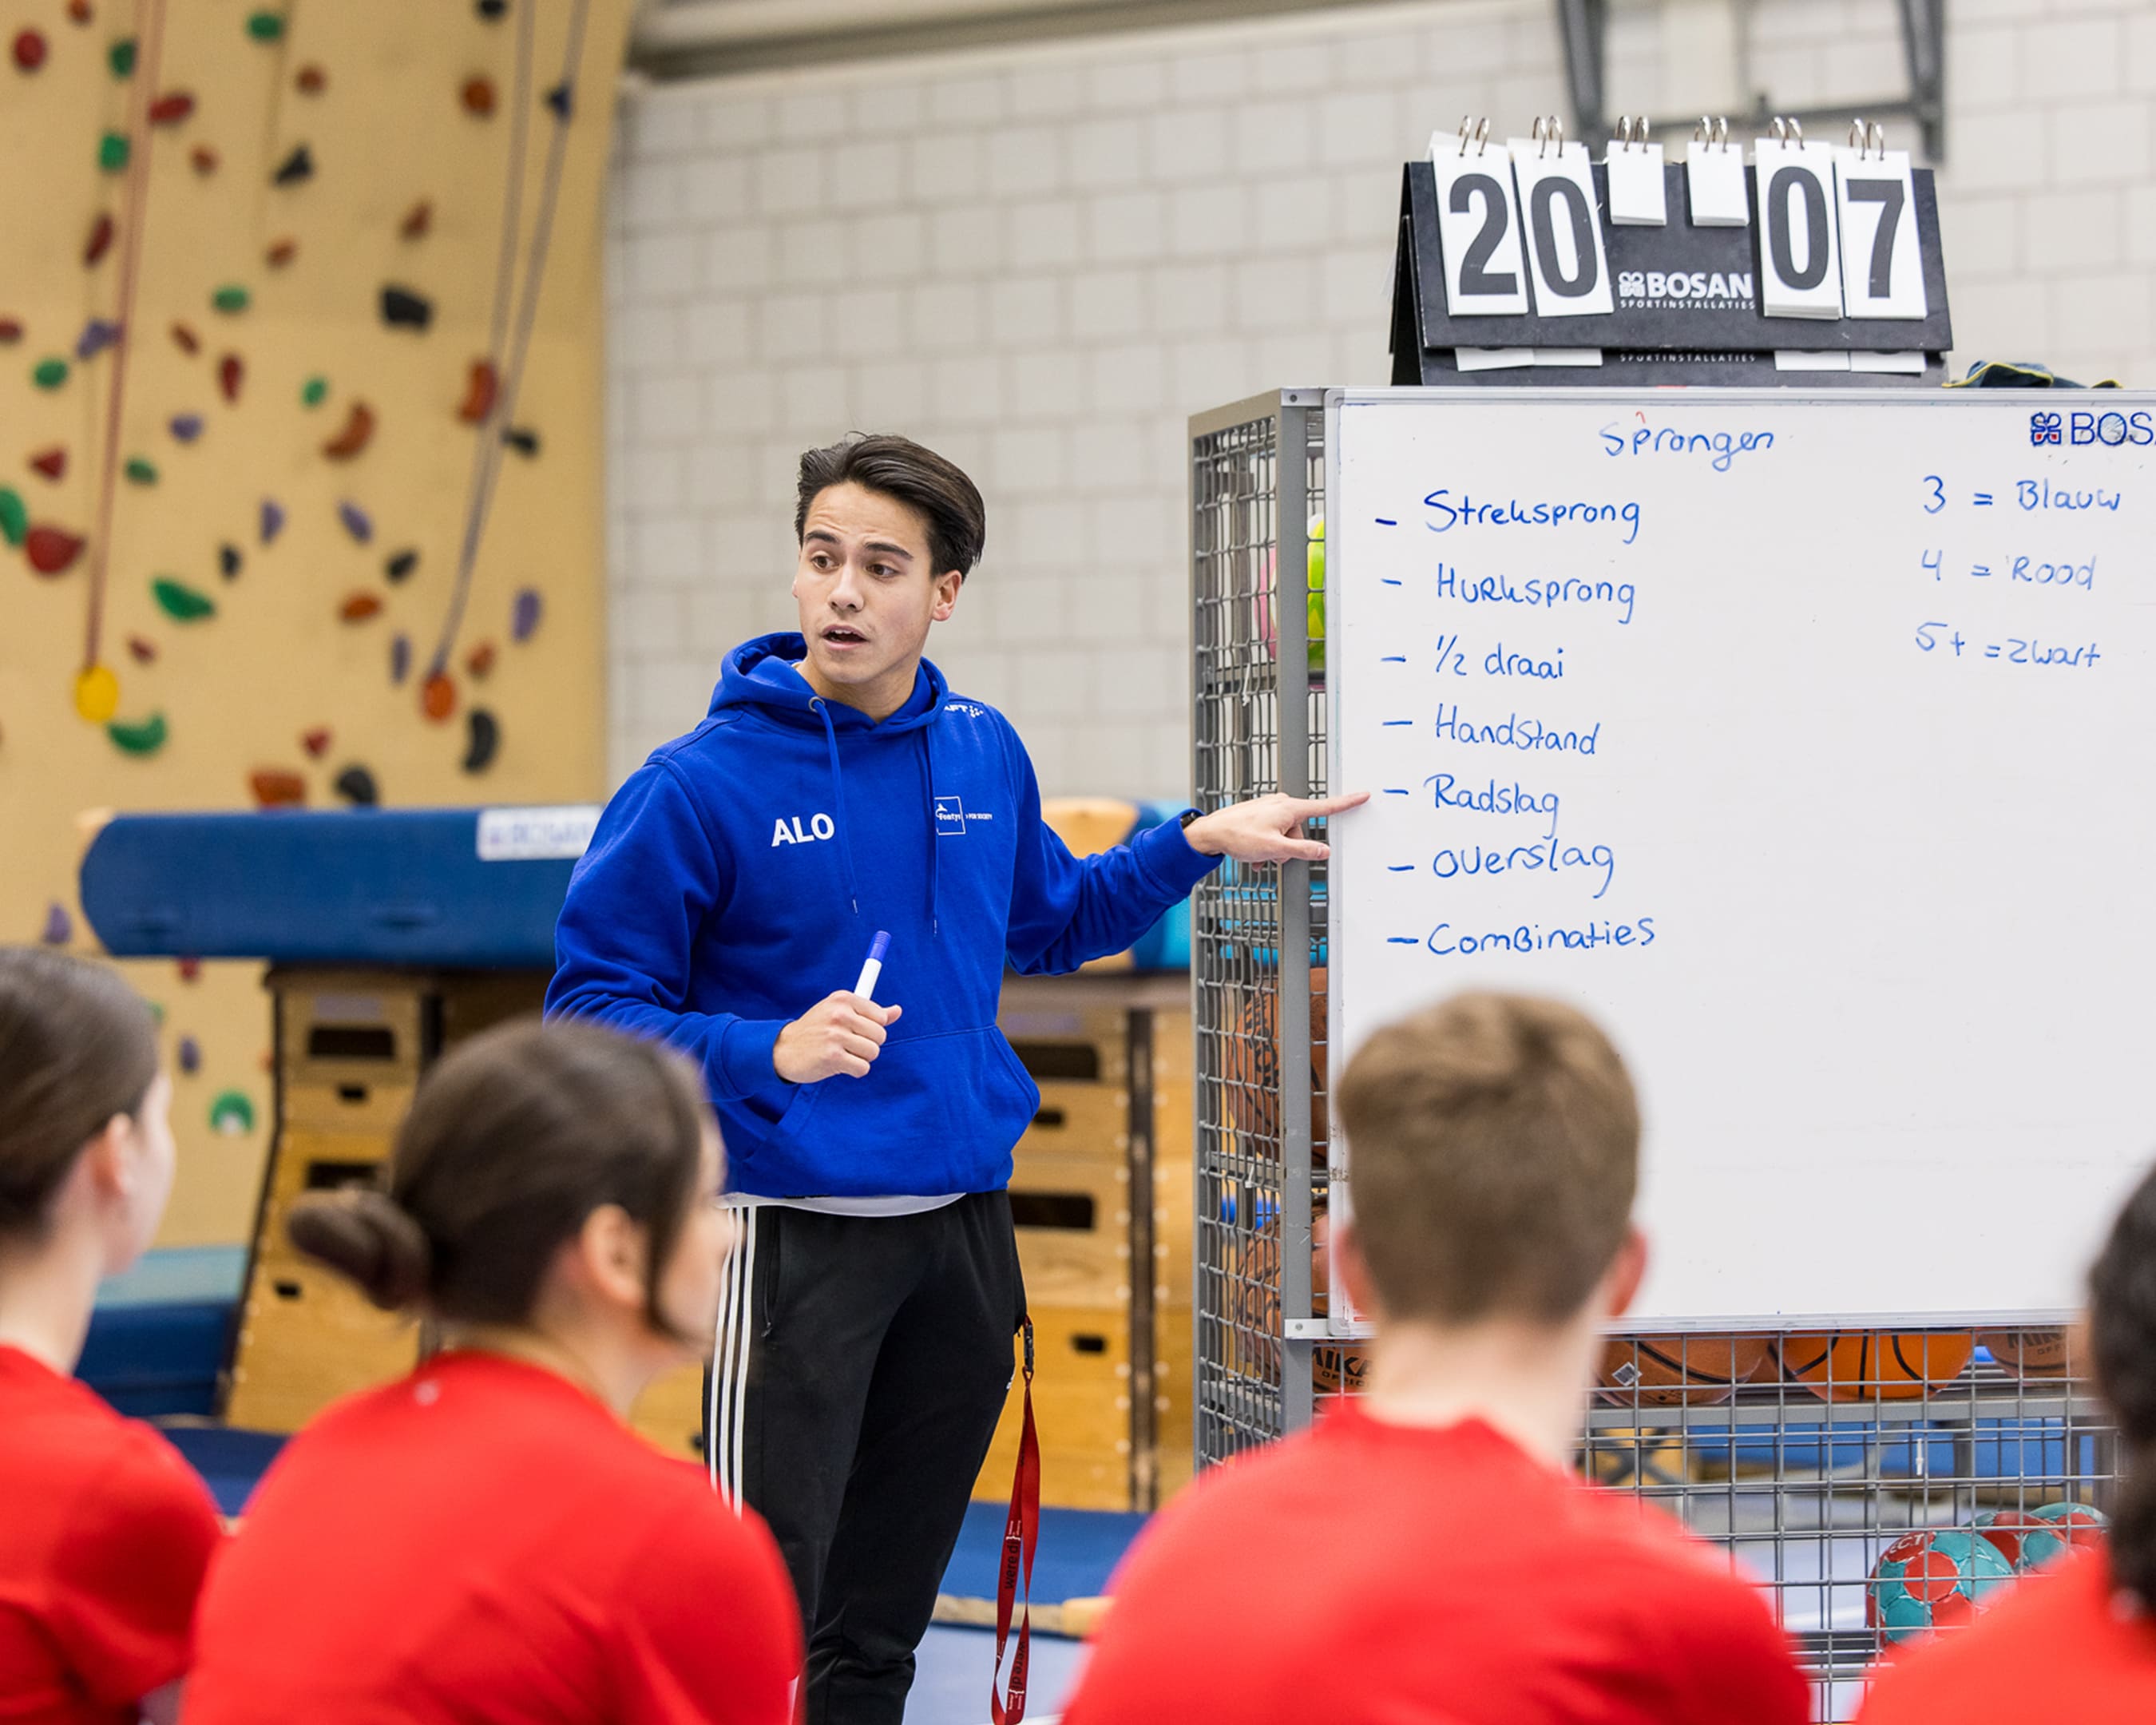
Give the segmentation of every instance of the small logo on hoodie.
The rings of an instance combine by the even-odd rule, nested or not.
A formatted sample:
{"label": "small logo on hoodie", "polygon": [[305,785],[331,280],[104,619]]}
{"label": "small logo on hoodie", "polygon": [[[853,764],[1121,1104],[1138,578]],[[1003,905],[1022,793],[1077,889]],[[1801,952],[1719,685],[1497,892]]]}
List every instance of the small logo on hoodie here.
{"label": "small logo on hoodie", "polygon": [[965,814],[961,798],[956,796],[936,796],[933,805],[937,836],[964,836],[967,831]]}
{"label": "small logo on hoodie", "polygon": [[808,817],[805,830],[802,817],[779,817],[775,821],[773,849],[783,845],[807,843],[832,839],[835,831],[834,824],[827,814],[818,812]]}

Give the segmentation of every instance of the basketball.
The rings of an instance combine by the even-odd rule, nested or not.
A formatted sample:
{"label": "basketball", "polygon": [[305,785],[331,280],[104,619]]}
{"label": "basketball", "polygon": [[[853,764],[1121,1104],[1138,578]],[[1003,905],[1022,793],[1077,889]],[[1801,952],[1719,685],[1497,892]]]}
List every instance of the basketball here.
{"label": "basketball", "polygon": [[1777,1350],[1786,1376],[1806,1384],[1820,1399],[1834,1401],[1913,1399],[1958,1376],[1974,1358],[1974,1339],[1967,1332],[1845,1332],[1786,1337]]}
{"label": "basketball", "polygon": [[[1260,1138],[1276,1138],[1279,1127],[1280,1073],[1275,992],[1260,988],[1248,993],[1235,1029],[1226,1036],[1222,1065],[1230,1121],[1238,1132]],[[1314,1143],[1327,1138],[1326,1021],[1327,1018],[1327,969],[1317,965],[1310,971],[1312,1049],[1312,1137]]]}
{"label": "basketball", "polygon": [[1977,1338],[2005,1373],[2017,1378],[2062,1378],[2075,1375],[2078,1367],[2072,1332],[2062,1328],[1982,1332]]}
{"label": "basketball", "polygon": [[1319,1394],[1359,1394],[1364,1388],[1368,1357],[1358,1343],[1320,1345],[1313,1352],[1313,1385]]}
{"label": "basketball", "polygon": [[1767,1364],[1770,1350],[1767,1337],[1738,1335],[1672,1335],[1609,1338],[1598,1377],[1608,1391],[1601,1399],[1613,1405],[1713,1405],[1730,1399],[1738,1384],[1748,1381]]}

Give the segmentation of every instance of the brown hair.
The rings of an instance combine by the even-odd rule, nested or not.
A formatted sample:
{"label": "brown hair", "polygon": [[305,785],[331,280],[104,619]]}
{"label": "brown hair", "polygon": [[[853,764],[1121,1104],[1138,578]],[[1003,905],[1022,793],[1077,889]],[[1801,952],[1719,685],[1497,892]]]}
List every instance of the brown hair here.
{"label": "brown hair", "polygon": [[2128,1454],[2128,1467],[2116,1500],[2109,1539],[2112,1574],[2117,1585],[2137,1594],[2145,1607],[2156,1610],[2156,1171],[2150,1172],[2128,1199],[2091,1272],[2090,1337],[2098,1387],[2116,1415]]}
{"label": "brown hair", "polygon": [[1636,1183],[1640,1120],[1634,1090],[1620,1056],[1598,1027],[1576,1009],[1549,1000],[1491,993],[1466,993],[1378,1030],[1353,1055],[1339,1090],[1339,1111],[1350,1150],[1355,1230],[1378,1296],[1390,1317],[1459,1322],[1499,1314],[1554,1324],[1576,1313],[1625,1240]]}
{"label": "brown hair", "polygon": [[116,972],[54,951],[27,947],[0,947],[0,1236],[40,1234],[49,1222],[51,1201],[87,1144],[116,1116],[136,1116],[159,1070],[154,1020],[148,1007]]}
{"label": "brown hair", "polygon": [[817,495],[829,487],[850,481],[902,502],[921,513],[927,522],[933,574],[955,569],[963,575],[970,572],[980,557],[985,541],[985,506],[975,483],[952,462],[905,437],[896,435],[855,434],[835,444],[806,451],[800,456],[795,525],[798,543],[804,534],[807,515]]}
{"label": "brown hair", "polygon": [[695,1202],[703,1133],[715,1130],[693,1066],[665,1046],[584,1022],[521,1019],[490,1029],[451,1053],[423,1080],[393,1148],[388,1192],[363,1189],[307,1195],[295,1204],[286,1227],[296,1247],[351,1278],[378,1307],[420,1307],[451,1322],[514,1325],[527,1321],[552,1260],[598,1207],[616,1204],[649,1234],[645,1317],[656,1331],[675,1333],[657,1308],[657,1282]]}

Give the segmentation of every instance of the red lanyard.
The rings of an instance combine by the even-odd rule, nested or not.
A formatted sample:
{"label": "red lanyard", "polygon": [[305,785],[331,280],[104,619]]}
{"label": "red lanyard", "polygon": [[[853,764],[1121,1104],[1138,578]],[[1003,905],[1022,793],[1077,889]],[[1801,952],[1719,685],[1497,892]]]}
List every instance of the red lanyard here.
{"label": "red lanyard", "polygon": [[[1022,1430],[998,1574],[995,1657],[991,1696],[993,1725],[1019,1725],[1024,1717],[1029,1655],[1029,1604],[1031,1574],[1039,1524],[1040,1458],[1031,1394],[1034,1369],[1034,1340],[1029,1315],[1022,1320],[1024,1339],[1024,1406]],[[1023,1590],[1006,1702],[1003,1681],[1004,1659],[1015,1603]]]}

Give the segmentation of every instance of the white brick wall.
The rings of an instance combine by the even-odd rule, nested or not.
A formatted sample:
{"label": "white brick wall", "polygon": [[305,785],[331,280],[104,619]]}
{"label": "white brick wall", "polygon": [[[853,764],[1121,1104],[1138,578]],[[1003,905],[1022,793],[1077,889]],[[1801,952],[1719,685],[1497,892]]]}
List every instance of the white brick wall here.
{"label": "white brick wall", "polygon": [[[790,625],[792,465],[800,449],[856,428],[904,430],[967,465],[990,506],[988,557],[930,649],[957,685],[1004,708],[1026,737],[1049,794],[1178,795],[1187,780],[1183,431],[1188,413],[1280,382],[1382,380],[1399,163],[1465,112],[1487,113],[1502,132],[1568,106],[1549,0],[1436,0],[1162,33],[770,74],[645,92],[624,106],[610,211],[612,762],[617,778],[701,716],[723,651],[749,634]],[[2156,381],[2156,6],[2148,0],[1954,0],[1948,29],[1948,164],[1941,172],[1942,215],[1960,354],[2046,359],[2071,376]],[[1749,80],[1784,106],[1857,105],[1901,87],[1899,22],[1894,0],[1755,0]],[[1614,8],[1609,73],[1612,110],[1689,111],[1677,13],[1645,4]]]}

